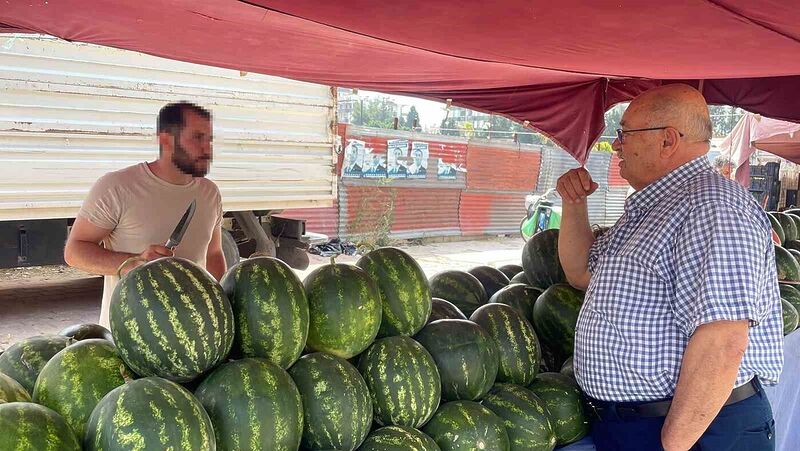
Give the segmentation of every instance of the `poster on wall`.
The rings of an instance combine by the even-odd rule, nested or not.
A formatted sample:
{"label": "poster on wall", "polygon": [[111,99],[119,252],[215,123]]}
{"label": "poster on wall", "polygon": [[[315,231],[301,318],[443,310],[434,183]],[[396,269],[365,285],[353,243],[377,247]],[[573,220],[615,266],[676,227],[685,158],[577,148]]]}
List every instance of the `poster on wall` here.
{"label": "poster on wall", "polygon": [[412,142],[410,163],[407,169],[407,177],[410,178],[424,179],[427,175],[427,170],[429,154],[429,144],[425,142]]}
{"label": "poster on wall", "polygon": [[364,162],[363,173],[365,178],[385,178],[387,174],[386,165],[386,158],[384,154],[377,153],[371,148],[366,148],[364,156]]}
{"label": "poster on wall", "polygon": [[350,139],[345,149],[344,156],[344,162],[342,170],[342,178],[360,178],[363,174],[362,170],[364,165],[365,147],[364,141]]}
{"label": "poster on wall", "polygon": [[408,140],[397,139],[387,140],[387,159],[388,163],[387,172],[389,178],[404,178],[407,176],[408,144]]}

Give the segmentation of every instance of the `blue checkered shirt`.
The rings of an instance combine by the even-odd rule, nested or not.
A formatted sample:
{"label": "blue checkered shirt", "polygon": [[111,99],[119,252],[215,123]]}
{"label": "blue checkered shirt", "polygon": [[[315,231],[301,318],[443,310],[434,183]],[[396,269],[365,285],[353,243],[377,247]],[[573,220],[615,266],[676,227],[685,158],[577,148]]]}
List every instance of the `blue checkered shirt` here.
{"label": "blue checkered shirt", "polygon": [[749,342],[737,375],[736,386],[744,384],[756,375],[767,386],[777,383],[783,364],[782,310],[769,219],[747,190],[717,174],[704,156],[684,165],[629,197],[623,215],[609,231],[594,242],[589,255],[590,284],[577,322],[574,356],[575,376],[582,389],[591,397],[607,401],[647,401],[668,398],[674,394],[684,351],[697,326],[720,320],[750,320]]}

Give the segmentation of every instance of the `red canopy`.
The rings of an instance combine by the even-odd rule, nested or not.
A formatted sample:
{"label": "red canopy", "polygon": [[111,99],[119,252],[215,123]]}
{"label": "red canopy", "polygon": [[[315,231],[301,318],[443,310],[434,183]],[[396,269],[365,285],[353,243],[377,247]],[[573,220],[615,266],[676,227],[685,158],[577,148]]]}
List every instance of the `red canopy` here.
{"label": "red canopy", "polygon": [[604,128],[603,112],[616,103],[627,100],[649,87],[681,80],[701,88],[709,102],[734,105],[774,118],[800,122],[800,8],[781,0],[687,0],[680,2],[613,0],[563,0],[555,3],[541,0],[452,0],[391,2],[368,0],[308,1],[288,0],[5,0],[0,8],[0,32],[30,31],[44,33],[67,39],[123,48],[186,61],[339,86],[354,87],[441,100],[452,99],[453,104],[503,115],[530,124],[555,140],[581,162]]}

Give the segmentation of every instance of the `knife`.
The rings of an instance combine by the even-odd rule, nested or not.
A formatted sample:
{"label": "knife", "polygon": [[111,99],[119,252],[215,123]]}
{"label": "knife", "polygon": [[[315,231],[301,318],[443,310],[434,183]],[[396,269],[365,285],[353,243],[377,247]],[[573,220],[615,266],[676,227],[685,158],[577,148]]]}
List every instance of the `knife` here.
{"label": "knife", "polygon": [[196,206],[196,200],[193,200],[176,226],[165,245],[168,248],[173,251],[180,243],[194,214]]}

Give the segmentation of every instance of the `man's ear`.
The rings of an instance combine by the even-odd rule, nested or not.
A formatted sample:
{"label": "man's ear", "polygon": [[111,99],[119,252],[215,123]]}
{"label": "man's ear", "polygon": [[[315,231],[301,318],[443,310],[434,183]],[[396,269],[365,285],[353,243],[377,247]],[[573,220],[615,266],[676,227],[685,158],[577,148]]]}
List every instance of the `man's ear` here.
{"label": "man's ear", "polygon": [[168,132],[162,132],[157,134],[160,153],[163,153],[166,149],[171,151],[174,147],[174,138],[172,134]]}
{"label": "man's ear", "polygon": [[672,156],[678,150],[680,142],[681,136],[677,129],[671,127],[667,127],[664,131],[662,142],[662,147],[660,152],[663,157],[668,158]]}

